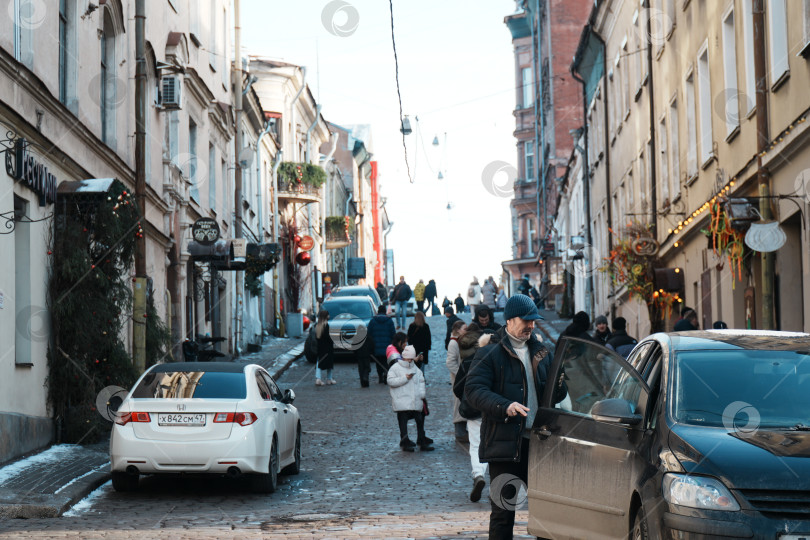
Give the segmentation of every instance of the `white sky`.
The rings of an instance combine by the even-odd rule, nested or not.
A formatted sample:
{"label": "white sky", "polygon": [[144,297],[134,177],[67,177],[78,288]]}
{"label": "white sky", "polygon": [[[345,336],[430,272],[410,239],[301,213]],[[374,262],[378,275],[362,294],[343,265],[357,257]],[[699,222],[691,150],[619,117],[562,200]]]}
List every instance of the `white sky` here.
{"label": "white sky", "polygon": [[[502,19],[516,8],[513,0],[394,0],[394,20],[403,111],[416,129],[415,116],[419,117],[418,157],[416,131],[406,138],[413,185],[408,180],[402,144],[391,38],[389,4],[384,0],[346,0],[349,7],[334,14],[337,31],[357,20],[356,29],[349,35],[337,37],[322,24],[323,9],[338,5],[328,0],[242,0],[243,51],[307,66],[309,87],[322,105],[323,117],[340,125],[371,124],[374,157],[379,163],[381,194],[388,198],[386,209],[394,226],[388,237],[388,247],[394,250],[396,276],[404,275],[412,287],[420,279],[435,279],[440,297],[464,293],[474,274],[481,282],[490,274],[499,279],[502,261],[511,258],[510,198],[493,196],[485,189],[482,175],[486,166],[496,160],[516,165],[513,110],[515,106],[514,60],[510,34]],[[496,186],[507,183],[507,172],[494,176]],[[435,135],[439,138],[440,146],[431,145]],[[441,169],[444,179],[436,179]]]}

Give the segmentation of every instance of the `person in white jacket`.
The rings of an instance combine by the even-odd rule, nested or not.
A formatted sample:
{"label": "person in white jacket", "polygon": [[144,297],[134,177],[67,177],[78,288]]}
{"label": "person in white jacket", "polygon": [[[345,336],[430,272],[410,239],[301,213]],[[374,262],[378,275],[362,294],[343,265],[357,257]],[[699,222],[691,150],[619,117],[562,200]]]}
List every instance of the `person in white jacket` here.
{"label": "person in white jacket", "polygon": [[472,281],[469,286],[467,292],[467,297],[466,302],[470,312],[474,314],[476,306],[481,303],[482,289],[476,276],[474,276]]}
{"label": "person in white jacket", "polygon": [[[387,379],[392,399],[393,409],[396,413],[400,432],[400,446],[403,451],[413,452],[416,445],[419,445],[421,451],[430,451],[434,450],[432,439],[426,437],[424,427],[423,401],[426,395],[425,380],[421,371],[414,363],[417,357],[415,348],[409,345],[403,350],[402,355],[389,369]],[[407,429],[409,419],[415,419],[417,428],[417,439],[416,444],[409,439]]]}

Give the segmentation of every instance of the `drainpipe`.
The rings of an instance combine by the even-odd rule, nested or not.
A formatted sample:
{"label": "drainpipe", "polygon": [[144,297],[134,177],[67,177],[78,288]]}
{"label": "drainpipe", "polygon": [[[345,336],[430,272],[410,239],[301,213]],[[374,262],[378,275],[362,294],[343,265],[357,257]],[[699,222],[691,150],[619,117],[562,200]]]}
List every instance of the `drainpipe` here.
{"label": "drainpipe", "polygon": [[[764,0],[754,0],[752,4],[753,18],[754,64],[756,86],[757,170],[757,179],[759,186],[759,209],[762,219],[766,221],[772,219],[770,196],[770,185],[769,172],[762,162],[762,154],[768,150],[769,128],[768,124],[767,73],[765,58],[765,27],[764,18],[765,4]],[[761,329],[768,330],[776,329],[774,310],[774,252],[761,253],[762,309],[762,318]]]}
{"label": "drainpipe", "polygon": [[[538,116],[541,117],[540,123],[542,124],[542,106],[538,112],[538,98],[541,94],[540,90],[538,69],[539,43],[539,0],[535,0],[535,9],[533,17],[530,23],[532,42],[533,79],[534,87],[533,105],[534,111],[533,119],[534,135],[534,170],[536,181],[536,209],[537,235],[541,234],[540,222],[541,218],[541,197],[545,197],[541,192],[544,188],[544,184],[541,180],[541,171],[545,168],[540,166],[541,152],[540,138],[538,126]],[[535,32],[535,18],[538,22],[537,32]],[[543,272],[541,267],[541,279]],[[545,241],[544,235],[542,240]],[[545,208],[543,205],[543,213]]]}
{"label": "drainpipe", "polygon": [[[588,105],[587,101],[586,81],[577,74],[574,66],[572,65],[570,70],[573,78],[579,82],[582,86],[583,112],[583,130],[582,135],[584,146],[584,150],[575,142],[575,148],[581,151],[582,161],[583,191],[585,219],[586,242],[588,246],[593,246],[591,224],[590,184],[589,167],[589,142],[587,114],[587,109]],[[593,272],[588,271],[586,277],[585,294],[586,311],[592,319],[594,315],[593,304]],[[589,264],[594,264],[596,261],[589,261]]]}
{"label": "drainpipe", "polygon": [[[135,108],[136,112],[135,163],[136,174],[135,189],[137,207],[141,216],[146,216],[146,131],[145,127],[146,109],[146,84],[147,80],[145,48],[145,0],[137,0],[135,7],[136,63]],[[143,235],[136,239],[135,260],[135,278],[133,290],[133,362],[138,373],[144,372],[146,364],[146,336],[147,294],[146,241]]]}
{"label": "drainpipe", "polygon": [[[264,184],[262,181],[262,168],[260,160],[262,139],[270,131],[270,122],[266,121],[264,129],[260,134],[257,141],[255,161],[256,161],[256,172],[259,186],[258,193],[258,204],[259,212],[258,219],[259,243],[261,244],[264,238],[263,221],[264,212],[262,194]],[[260,344],[263,340],[265,324],[265,293],[264,280],[262,277],[262,285],[260,299],[260,323],[261,331]],[[252,84],[253,78],[250,79],[249,86]]]}
{"label": "drainpipe", "polygon": [[[279,149],[272,171],[273,193],[273,218],[272,239],[274,244],[278,245],[278,191],[278,170],[282,160],[283,153],[283,149]],[[273,268],[274,311],[274,317],[280,317],[280,304],[279,281],[279,276],[278,272],[281,261],[279,260]],[[283,250],[280,250],[280,254],[283,255]]]}
{"label": "drainpipe", "polygon": [[[330,210],[329,208],[331,183],[330,180],[330,175],[327,174],[327,181],[324,187],[324,194],[322,202],[321,220],[320,227],[322,238],[321,250],[326,270],[328,270],[325,243],[325,220]],[[332,142],[332,146],[329,152],[323,161],[324,165],[324,169],[328,166],[336,150],[339,138],[335,132],[330,132],[330,137]]]}
{"label": "drainpipe", "polygon": [[[348,246],[343,248],[344,254],[344,285],[348,285],[348,274],[347,270],[348,262]],[[353,193],[350,193],[348,199],[346,200],[345,207],[344,216],[348,216],[349,206],[353,199]]]}
{"label": "drainpipe", "polygon": [[[316,104],[316,113],[313,121],[306,131],[305,142],[305,163],[310,163],[311,145],[311,133],[317,124],[320,116],[321,104]],[[317,284],[315,279],[315,273],[314,262],[310,272],[311,276],[310,280],[311,284],[312,304],[311,314],[316,315]],[[308,231],[310,236],[312,237],[314,230],[312,223],[311,203],[307,203],[307,209]]]}

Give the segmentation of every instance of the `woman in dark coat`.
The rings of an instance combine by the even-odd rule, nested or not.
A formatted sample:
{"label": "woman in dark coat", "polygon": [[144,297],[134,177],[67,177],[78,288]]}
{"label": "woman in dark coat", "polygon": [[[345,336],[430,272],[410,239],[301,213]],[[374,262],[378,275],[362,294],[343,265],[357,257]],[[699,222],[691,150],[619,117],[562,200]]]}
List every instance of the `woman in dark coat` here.
{"label": "woman in dark coat", "polygon": [[[317,346],[318,356],[315,373],[316,377],[315,385],[319,386],[336,384],[335,380],[332,376],[332,372],[334,364],[334,344],[330,335],[328,322],[329,314],[327,310],[321,310],[318,314],[316,329]],[[322,371],[326,373],[322,379]]]}
{"label": "woman in dark coat", "polygon": [[421,353],[423,360],[416,365],[424,372],[425,366],[428,362],[429,351],[431,348],[431,335],[429,326],[425,322],[425,315],[421,311],[414,314],[414,322],[410,324],[407,333],[408,344],[413,346],[416,350],[417,358]]}
{"label": "woman in dark coat", "polygon": [[431,279],[426,287],[425,292],[425,299],[427,302],[430,309],[428,313],[432,313],[435,308],[435,303],[437,296],[437,290],[436,286],[435,281]]}

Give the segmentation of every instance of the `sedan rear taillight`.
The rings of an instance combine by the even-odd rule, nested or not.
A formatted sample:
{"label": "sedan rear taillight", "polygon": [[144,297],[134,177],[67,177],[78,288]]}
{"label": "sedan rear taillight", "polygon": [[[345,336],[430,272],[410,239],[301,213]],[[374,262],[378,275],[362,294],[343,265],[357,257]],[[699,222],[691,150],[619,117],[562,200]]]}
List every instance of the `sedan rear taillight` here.
{"label": "sedan rear taillight", "polygon": [[145,412],[132,412],[120,414],[116,416],[115,423],[121,425],[125,425],[130,422],[143,422],[147,423],[151,421],[149,413]]}
{"label": "sedan rear taillight", "polygon": [[249,425],[257,421],[258,417],[254,413],[250,412],[224,413],[216,413],[214,416],[214,423],[237,423],[243,426]]}

